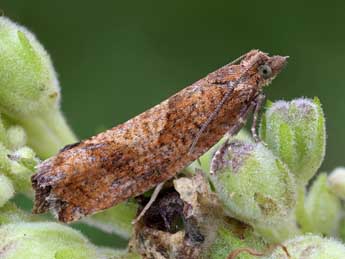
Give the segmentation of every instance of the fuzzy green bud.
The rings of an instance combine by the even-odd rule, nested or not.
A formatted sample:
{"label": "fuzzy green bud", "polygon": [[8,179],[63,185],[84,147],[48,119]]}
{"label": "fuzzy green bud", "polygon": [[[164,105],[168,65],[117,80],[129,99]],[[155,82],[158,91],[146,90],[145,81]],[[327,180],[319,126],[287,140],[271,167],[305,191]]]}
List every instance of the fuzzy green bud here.
{"label": "fuzzy green bud", "polygon": [[49,109],[53,106],[57,106],[60,95],[60,91],[57,79],[49,56],[41,44],[37,40],[34,35],[25,28],[14,23],[5,17],[0,17],[0,110],[11,117],[24,117],[39,113],[43,110]]}
{"label": "fuzzy green bud", "polygon": [[345,200],[345,167],[338,167],[330,174],[328,178],[329,186],[330,190],[340,198],[344,200]]}
{"label": "fuzzy green bud", "polygon": [[[292,222],[292,212],[295,206],[296,200],[296,185],[293,176],[286,165],[280,160],[272,154],[272,152],[261,143],[255,144],[236,140],[229,143],[226,149],[222,148],[215,153],[211,167],[211,180],[228,213],[236,218],[253,226],[263,234],[268,239],[275,241],[279,241],[295,233],[296,229]],[[282,227],[286,227],[289,229],[278,229]],[[269,233],[275,231],[278,233]]]}
{"label": "fuzzy green bud", "polygon": [[[207,258],[214,259],[222,259],[226,258],[232,252],[245,247],[250,248],[254,250],[261,251],[265,250],[267,245],[262,238],[255,234],[254,230],[249,226],[245,224],[234,219],[228,218],[226,222],[218,228],[215,239],[213,241],[211,246],[207,250]],[[254,258],[256,257],[243,253],[236,257],[236,259],[245,259]]]}
{"label": "fuzzy green bud", "polygon": [[[78,259],[111,258],[105,256],[102,250],[99,250],[86,239],[85,237],[75,230],[64,225],[53,223],[40,223],[25,223],[7,224],[0,227],[0,258],[5,259],[28,259],[32,258],[49,259]],[[106,254],[110,254],[108,250]]]}
{"label": "fuzzy green bud", "polygon": [[36,156],[35,152],[30,148],[28,147],[23,147],[13,152],[10,156],[10,158],[31,171],[35,171],[35,168],[36,166],[40,161]]}
{"label": "fuzzy green bud", "polygon": [[27,147],[20,148],[20,149],[14,152],[8,150],[5,146],[0,143],[0,168],[1,172],[12,180],[16,190],[22,192],[28,193],[28,192],[32,191],[31,183],[30,178],[33,173],[33,167],[37,164],[38,160],[31,149]]}
{"label": "fuzzy green bud", "polygon": [[208,176],[211,162],[213,155],[222,145],[224,143],[229,140],[238,140],[249,143],[254,143],[254,142],[251,135],[246,129],[243,129],[234,136],[228,136],[227,134],[216,144],[207,152],[200,157],[191,164],[185,169],[188,172],[193,174],[196,170],[200,169],[204,171]]}
{"label": "fuzzy green bud", "polygon": [[21,126],[15,125],[17,126],[12,126],[8,128],[7,132],[8,144],[11,150],[12,149],[17,149],[24,146],[26,143],[27,136],[24,130]]}
{"label": "fuzzy green bud", "polygon": [[11,21],[5,17],[0,17],[0,113],[4,114],[17,123],[24,127],[28,137],[28,144],[33,147],[38,154],[44,158],[48,157],[54,154],[63,146],[76,140],[66,123],[59,109],[60,89],[52,63],[48,54],[32,33],[25,28]]}
{"label": "fuzzy green bud", "polygon": [[307,196],[305,203],[305,207],[306,219],[301,221],[302,229],[306,232],[311,232],[326,235],[330,235],[335,233],[338,228],[341,212],[341,204],[339,199],[331,191],[328,185],[327,176],[326,174],[320,174],[317,178],[313,183]]}
{"label": "fuzzy green bud", "polygon": [[12,223],[22,222],[25,221],[29,221],[37,219],[37,216],[35,216],[30,213],[30,214],[18,208],[15,204],[10,201],[0,208],[0,225]]}
{"label": "fuzzy green bud", "polygon": [[307,235],[305,236],[300,236],[285,242],[283,244],[288,252],[289,256],[280,246],[276,248],[274,252],[266,259],[308,259],[345,259],[345,246],[339,242],[333,239],[323,238],[319,236],[313,235]]}
{"label": "fuzzy green bud", "polygon": [[2,207],[9,199],[13,197],[14,193],[14,188],[10,179],[4,175],[1,175],[0,173],[0,207]]}
{"label": "fuzzy green bud", "polygon": [[272,104],[265,113],[260,129],[260,135],[262,139],[268,146],[276,156],[280,157],[288,166],[292,173],[296,175],[299,184],[304,185],[312,178],[320,166],[323,160],[325,152],[325,139],[326,139],[324,115],[319,100],[316,98],[313,100],[301,98],[290,102],[278,101]]}

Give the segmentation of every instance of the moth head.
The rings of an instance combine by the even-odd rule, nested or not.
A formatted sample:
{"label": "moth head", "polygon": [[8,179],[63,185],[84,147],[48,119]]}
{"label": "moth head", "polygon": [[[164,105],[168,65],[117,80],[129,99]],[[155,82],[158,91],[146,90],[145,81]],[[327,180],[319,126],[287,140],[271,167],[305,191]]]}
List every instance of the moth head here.
{"label": "moth head", "polygon": [[246,71],[246,75],[258,77],[256,78],[259,79],[259,85],[262,86],[269,84],[282,70],[287,63],[288,56],[280,56],[276,55],[274,56],[270,56],[266,53],[259,50],[252,50],[240,58],[244,57],[241,61],[241,67]]}
{"label": "moth head", "polygon": [[267,59],[264,63],[259,65],[257,69],[260,76],[265,80],[267,80],[267,84],[268,83],[275,78],[278,73],[280,73],[287,63],[288,56],[272,56]]}

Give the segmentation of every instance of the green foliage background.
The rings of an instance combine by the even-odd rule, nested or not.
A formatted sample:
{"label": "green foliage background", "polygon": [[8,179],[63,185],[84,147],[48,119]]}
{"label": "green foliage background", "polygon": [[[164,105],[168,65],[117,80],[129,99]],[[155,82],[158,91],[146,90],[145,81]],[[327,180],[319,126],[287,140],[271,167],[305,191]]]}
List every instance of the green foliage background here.
{"label": "green foliage background", "polygon": [[58,73],[62,88],[63,96],[62,108],[68,120],[80,138],[86,138],[101,130],[121,123],[161,101],[189,84],[251,49],[256,48],[273,54],[290,55],[288,68],[265,90],[270,99],[289,99],[302,96],[312,97],[317,95],[323,104],[327,120],[328,139],[327,154],[322,169],[329,171],[338,165],[344,165],[344,155],[345,137],[343,133],[345,125],[344,115],[345,107],[345,21],[344,17],[345,1],[338,0],[334,1],[278,1],[274,0],[260,1],[199,1],[193,0],[161,1],[91,1],[1,0],[0,7],[5,15],[26,26],[35,33],[51,55]]}

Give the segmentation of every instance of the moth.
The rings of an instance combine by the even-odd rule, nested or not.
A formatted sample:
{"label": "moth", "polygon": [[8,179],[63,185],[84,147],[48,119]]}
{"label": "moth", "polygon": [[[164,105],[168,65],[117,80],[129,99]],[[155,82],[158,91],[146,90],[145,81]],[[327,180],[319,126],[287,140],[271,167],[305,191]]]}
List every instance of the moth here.
{"label": "moth", "polygon": [[65,222],[71,222],[86,216],[108,208],[128,199],[139,195],[174,176],[185,167],[202,155],[221,139],[227,131],[232,136],[244,126],[246,119],[250,113],[254,112],[252,131],[254,139],[259,140],[256,131],[256,123],[260,107],[264,100],[263,87],[267,85],[280,73],[287,61],[287,57],[281,56],[271,56],[258,50],[252,50],[233,62],[224,66],[191,85],[185,88],[161,103],[122,124],[83,141],[65,147],[56,155],[40,164],[37,172],[32,178],[32,184],[35,191],[35,200],[34,213],[43,213],[50,210],[57,215],[59,220]]}

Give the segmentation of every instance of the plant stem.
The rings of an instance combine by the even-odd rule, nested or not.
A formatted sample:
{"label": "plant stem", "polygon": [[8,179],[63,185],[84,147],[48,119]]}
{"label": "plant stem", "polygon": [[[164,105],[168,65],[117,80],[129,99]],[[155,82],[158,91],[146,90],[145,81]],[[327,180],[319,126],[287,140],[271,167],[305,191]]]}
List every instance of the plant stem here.
{"label": "plant stem", "polygon": [[302,231],[305,232],[307,228],[308,230],[309,228],[309,218],[307,213],[305,209],[305,191],[306,193],[305,186],[301,184],[298,187],[297,195],[296,214],[295,212],[297,221],[301,227]]}
{"label": "plant stem", "polygon": [[60,110],[56,109],[50,109],[50,110],[32,117],[18,119],[18,123],[20,124],[25,128],[28,138],[28,145],[31,146],[40,158],[45,159],[50,157],[54,155],[65,145],[73,143],[77,141],[76,137],[70,128],[67,124]]}

